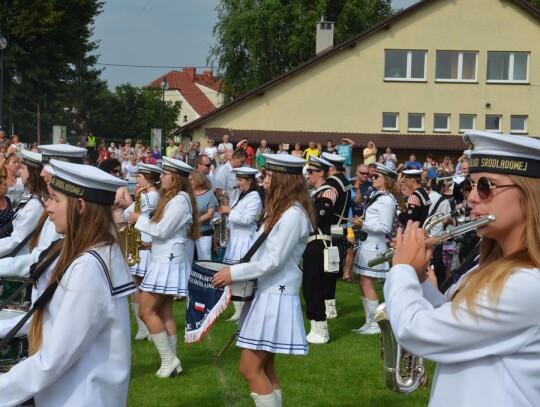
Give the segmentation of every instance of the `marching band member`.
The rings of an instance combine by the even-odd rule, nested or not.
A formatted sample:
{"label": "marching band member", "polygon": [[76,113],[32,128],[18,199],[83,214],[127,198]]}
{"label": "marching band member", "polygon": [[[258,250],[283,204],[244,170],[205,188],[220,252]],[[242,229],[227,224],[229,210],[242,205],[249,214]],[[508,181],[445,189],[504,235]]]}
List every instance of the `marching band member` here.
{"label": "marching band member", "polygon": [[374,286],[374,278],[385,278],[389,266],[387,262],[370,268],[367,264],[387,249],[386,234],[390,234],[396,208],[405,209],[405,204],[396,184],[398,174],[384,165],[377,163],[376,172],[372,178],[373,186],[375,191],[368,200],[365,206],[364,218],[354,217],[354,226],[360,227],[361,235],[355,261],[355,270],[359,277],[359,287],[366,320],[365,324],[354,332],[367,335],[381,333],[378,324],[371,320],[370,314],[380,304]]}
{"label": "marching band member", "polygon": [[41,154],[23,150],[22,152],[21,175],[26,188],[26,193],[19,204],[13,220],[13,231],[10,236],[0,239],[0,257],[11,257],[29,253],[28,242],[35,232],[35,229],[44,210],[44,200],[47,195],[47,185],[40,175],[42,168],[42,159]]}
{"label": "marching band member", "polygon": [[196,240],[199,236],[199,222],[196,210],[196,203],[188,177],[193,168],[179,160],[163,157],[163,170],[161,177],[160,199],[152,219],[137,213],[132,213],[129,221],[135,224],[136,229],[151,236],[152,240],[151,253],[151,262],[139,287],[141,291],[139,309],[139,314],[148,328],[150,335],[161,357],[161,368],[155,373],[159,377],[173,377],[182,372],[181,362],[176,355],[177,328],[172,309],[174,296],[187,296],[187,284],[191,267],[187,260],[186,245],[189,239]]}
{"label": "marching band member", "polygon": [[429,200],[429,196],[425,189],[421,187],[420,179],[421,179],[422,170],[402,170],[403,177],[402,181],[404,185],[412,191],[412,192],[407,201],[407,210],[399,213],[399,220],[402,225],[406,225],[408,220],[417,221],[422,225],[428,217],[431,201]]}
{"label": "marching band member", "polygon": [[29,333],[30,356],[0,377],[1,405],[12,406],[23,402],[33,396],[37,406],[117,406],[126,404],[130,371],[130,329],[127,297],[135,288],[120,248],[110,209],[116,190],[123,182],[93,167],[50,160],[56,173],[51,182],[47,210],[55,225],[57,233],[65,235],[58,260],[49,278],[43,273],[38,282],[38,288],[48,287],[41,299],[43,303],[33,316]]}
{"label": "marching band member", "polygon": [[299,295],[302,273],[298,266],[310,233],[316,226],[315,216],[302,172],[305,160],[293,156],[265,154],[266,166],[272,178],[268,195],[266,201],[265,214],[259,235],[265,231],[269,234],[250,262],[232,265],[219,270],[211,282],[216,287],[221,287],[232,282],[257,278],[257,291],[250,307],[243,312],[243,322],[236,345],[242,348],[240,363],[240,371],[248,383],[257,406],[281,406],[281,386],[275,372],[274,361],[275,353],[306,355],[308,350]]}
{"label": "marching band member", "polygon": [[308,182],[315,188],[311,195],[317,220],[317,230],[310,235],[303,257],[303,267],[302,288],[306,306],[306,316],[310,321],[311,329],[307,337],[308,343],[326,343],[330,340],[326,315],[325,302],[326,285],[335,284],[335,274],[324,272],[324,248],[332,244],[330,228],[335,221],[334,207],[338,194],[336,190],[325,182],[325,177],[332,164],[322,158],[310,156],[307,169]]}
{"label": "marching band member", "polygon": [[[250,167],[239,167],[233,169],[233,173],[236,175],[238,188],[240,194],[237,199],[233,201],[231,206],[227,205],[218,206],[218,212],[220,215],[227,214],[227,226],[230,232],[230,235],[224,258],[224,262],[230,264],[238,263],[241,258],[245,255],[254,242],[254,238],[257,227],[257,220],[262,210],[262,203],[258,190],[258,185],[256,180],[257,170]],[[228,321],[238,321],[243,307],[243,302],[233,301],[235,311],[233,315]]]}
{"label": "marching band member", "polygon": [[431,249],[425,248],[424,231],[410,221],[404,233],[398,232],[392,268],[388,275],[384,289],[389,319],[398,342],[409,351],[438,363],[431,392],[430,406],[535,406],[540,398],[540,366],[537,362],[540,356],[540,315],[537,311],[540,307],[540,210],[538,204],[540,197],[540,140],[531,137],[473,131],[465,133],[464,140],[472,153],[469,163],[470,179],[465,180],[464,190],[473,218],[481,218],[490,214],[496,216],[494,221],[477,229],[482,238],[479,264],[461,277],[454,287],[447,291],[447,301],[440,304],[422,295],[426,276],[426,266],[431,256]]}
{"label": "marching band member", "polygon": [[[150,218],[156,209],[159,199],[159,192],[156,186],[159,182],[162,169],[154,165],[140,163],[138,166],[138,172],[136,180],[138,188],[145,188],[140,197],[140,213],[145,217]],[[152,241],[151,236],[145,233],[141,233],[141,248],[139,251],[140,262],[131,267],[131,273],[138,289],[140,285],[150,262],[149,247]],[[138,331],[135,336],[135,340],[143,340],[148,338],[149,333],[147,327],[139,316],[139,290],[132,297],[132,306],[138,327]],[[135,203],[132,203],[124,212],[124,219],[127,221],[135,208]]]}

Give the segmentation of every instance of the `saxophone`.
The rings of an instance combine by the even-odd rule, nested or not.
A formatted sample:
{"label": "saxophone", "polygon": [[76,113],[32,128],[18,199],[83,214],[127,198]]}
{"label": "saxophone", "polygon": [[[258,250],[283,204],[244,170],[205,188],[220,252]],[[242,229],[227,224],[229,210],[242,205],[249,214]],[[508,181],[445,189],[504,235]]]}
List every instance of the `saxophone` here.
{"label": "saxophone", "polygon": [[[218,218],[214,219],[210,222],[214,225],[215,235],[218,246],[222,248],[228,246],[229,234],[229,230],[227,226],[228,218],[228,214],[223,214]],[[219,196],[218,201],[220,206],[227,205],[228,203],[228,198],[225,191],[222,191],[221,195]]]}
{"label": "saxophone", "polygon": [[[126,258],[129,266],[131,267],[140,262],[142,260],[139,256],[139,246],[141,242],[141,232],[134,228],[134,224],[127,223],[129,224],[123,227],[118,231],[120,239],[120,243]],[[159,184],[158,182],[139,188],[135,195],[134,206],[134,213],[141,213],[141,195],[144,190]]]}

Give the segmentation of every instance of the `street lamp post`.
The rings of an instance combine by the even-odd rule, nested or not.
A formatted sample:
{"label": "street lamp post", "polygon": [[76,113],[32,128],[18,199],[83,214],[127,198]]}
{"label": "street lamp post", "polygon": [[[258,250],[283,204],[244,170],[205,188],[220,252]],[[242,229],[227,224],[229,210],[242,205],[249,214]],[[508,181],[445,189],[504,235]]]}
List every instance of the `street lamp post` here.
{"label": "street lamp post", "polygon": [[12,121],[12,91],[13,85],[20,85],[22,82],[22,75],[19,71],[14,71],[11,78],[11,82],[9,96],[9,125],[10,135],[12,136],[14,132],[14,125]]}
{"label": "street lamp post", "polygon": [[161,126],[162,134],[161,139],[161,144],[163,147],[162,156],[164,156],[166,151],[167,140],[165,138],[166,131],[165,130],[165,92],[168,88],[168,83],[167,78],[168,77],[164,76],[160,85],[160,86],[162,90],[162,97]]}
{"label": "street lamp post", "polygon": [[3,111],[3,82],[4,70],[3,51],[7,46],[7,42],[6,38],[2,35],[0,33],[0,128],[3,128],[3,115],[2,117]]}

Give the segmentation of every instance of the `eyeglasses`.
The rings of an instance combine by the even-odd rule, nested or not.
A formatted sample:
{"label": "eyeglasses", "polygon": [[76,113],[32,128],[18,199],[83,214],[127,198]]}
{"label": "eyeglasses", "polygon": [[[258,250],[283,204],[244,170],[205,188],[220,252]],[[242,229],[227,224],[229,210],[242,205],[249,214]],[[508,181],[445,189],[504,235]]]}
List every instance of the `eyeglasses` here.
{"label": "eyeglasses", "polygon": [[314,172],[322,172],[322,170],[318,169],[314,169],[309,168],[305,170],[308,174],[312,174]]}
{"label": "eyeglasses", "polygon": [[357,171],[360,175],[366,176],[369,175],[369,172],[365,172]]}
{"label": "eyeglasses", "polygon": [[486,199],[491,195],[491,190],[496,188],[513,187],[520,187],[516,184],[502,185],[492,185],[487,177],[480,177],[477,183],[473,183],[469,178],[465,179],[463,183],[463,193],[466,198],[475,186],[476,186],[478,194],[481,199]]}

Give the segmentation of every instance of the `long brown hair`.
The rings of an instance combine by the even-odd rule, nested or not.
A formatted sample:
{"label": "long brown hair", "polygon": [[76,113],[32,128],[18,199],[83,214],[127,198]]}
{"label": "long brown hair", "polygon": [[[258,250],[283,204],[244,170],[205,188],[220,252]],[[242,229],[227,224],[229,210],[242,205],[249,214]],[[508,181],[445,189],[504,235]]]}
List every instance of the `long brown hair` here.
{"label": "long brown hair", "polygon": [[44,210],[40,218],[36,227],[36,231],[30,240],[28,244],[29,244],[29,250],[31,253],[33,249],[38,245],[40,237],[41,232],[48,217],[48,214],[46,210]]}
{"label": "long brown hair", "polygon": [[397,202],[397,206],[400,211],[406,211],[407,207],[402,195],[398,188],[397,182],[390,178],[379,173],[379,175],[384,176],[384,187],[387,192],[391,194]]}
{"label": "long brown hair", "polygon": [[[60,255],[57,263],[53,270],[48,284],[60,281],[64,272],[75,259],[93,247],[99,245],[117,243],[118,238],[110,206],[91,203],[86,201],[86,209],[81,213],[78,199],[73,197],[67,196],[67,229],[61,247]],[[43,309],[38,309],[33,316],[28,333],[29,341],[29,353],[33,354],[38,351],[42,343],[42,329]]]}
{"label": "long brown hair", "polygon": [[192,224],[188,233],[188,237],[192,240],[196,240],[200,238],[199,221],[199,217],[196,202],[192,188],[188,178],[177,174],[171,173],[172,178],[172,182],[170,187],[166,189],[162,187],[160,190],[160,199],[151,221],[151,222],[156,223],[162,219],[165,211],[166,206],[172,198],[182,191],[187,192],[190,198],[192,218]]}
{"label": "long brown hair", "polygon": [[521,188],[522,193],[519,203],[526,227],[519,243],[520,250],[503,257],[502,249],[497,241],[489,238],[482,238],[480,249],[480,263],[478,268],[468,273],[465,283],[452,299],[452,309],[456,314],[459,302],[464,301],[473,315],[475,315],[475,300],[481,290],[486,288],[492,306],[497,304],[506,281],[517,268],[540,268],[540,249],[538,245],[540,238],[540,209],[537,203],[540,199],[540,179],[531,178],[509,175],[510,180]]}
{"label": "long brown hair", "polygon": [[44,198],[47,194],[47,185],[44,179],[40,176],[41,170],[37,169],[27,165],[27,169],[29,174],[26,187],[31,194]]}
{"label": "long brown hair", "polygon": [[303,175],[297,174],[285,174],[273,172],[271,185],[266,199],[265,208],[265,217],[263,223],[265,227],[265,231],[270,231],[279,220],[284,212],[295,203],[299,203],[303,207],[307,214],[313,229],[317,229],[316,222],[316,218],[311,199],[309,195],[307,185]]}

